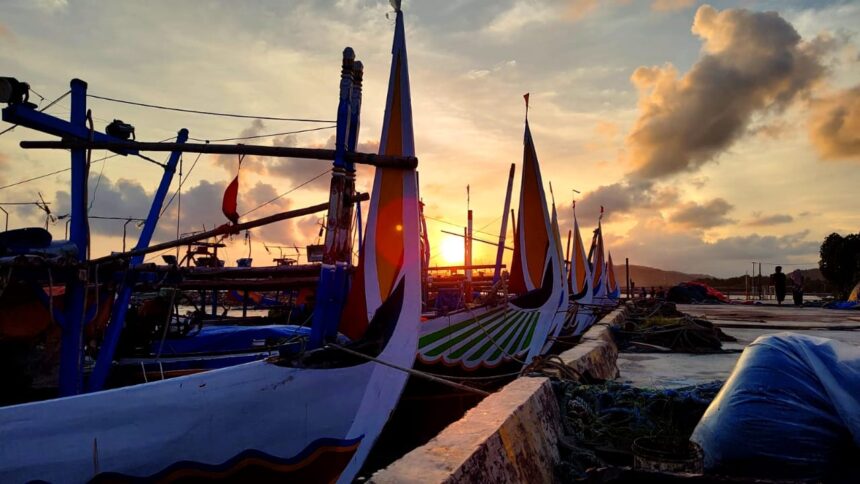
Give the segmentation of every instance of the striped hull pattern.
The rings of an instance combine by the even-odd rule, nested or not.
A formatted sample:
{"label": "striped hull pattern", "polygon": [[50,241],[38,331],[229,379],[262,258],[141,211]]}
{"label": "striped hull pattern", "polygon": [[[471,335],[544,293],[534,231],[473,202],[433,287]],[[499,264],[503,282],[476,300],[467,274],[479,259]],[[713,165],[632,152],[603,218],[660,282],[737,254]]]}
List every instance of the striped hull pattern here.
{"label": "striped hull pattern", "polygon": [[459,366],[467,370],[475,370],[479,368],[494,368],[514,358],[521,359],[528,351],[535,337],[541,337],[543,332],[539,330],[541,319],[539,310],[524,310],[510,304],[491,308],[483,308],[471,312],[467,311],[434,319],[423,323],[419,341],[418,361],[425,364],[443,364],[447,366]]}
{"label": "striped hull pattern", "polygon": [[257,482],[333,482],[337,480],[359,447],[362,437],[348,440],[325,438],[314,441],[296,456],[284,459],[256,450],[251,449],[244,451],[220,465],[213,465],[190,461],[177,462],[157,474],[142,478],[118,473],[108,472],[97,475],[91,482],[98,483],[129,482],[183,482],[203,480],[209,481],[218,480]]}

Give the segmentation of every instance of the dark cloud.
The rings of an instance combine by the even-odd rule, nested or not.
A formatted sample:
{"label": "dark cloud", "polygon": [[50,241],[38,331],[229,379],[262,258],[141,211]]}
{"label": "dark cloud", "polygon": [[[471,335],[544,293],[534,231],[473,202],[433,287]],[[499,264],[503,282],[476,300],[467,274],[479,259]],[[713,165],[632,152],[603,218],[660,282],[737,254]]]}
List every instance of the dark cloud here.
{"label": "dark cloud", "polygon": [[838,92],[826,97],[813,101],[811,110],[810,129],[810,137],[820,156],[825,159],[848,159],[860,161],[860,85],[853,88]]}
{"label": "dark cloud", "polygon": [[[88,186],[90,206],[89,215],[96,217],[134,218],[141,219],[146,218],[150,207],[152,194],[147,193],[139,182],[132,180],[120,179],[115,182],[105,175],[100,178],[98,174],[91,174]],[[93,217],[90,221],[90,229],[93,234],[113,236],[122,236],[124,220],[106,220]],[[56,215],[67,215],[70,211],[70,196],[68,191],[56,191],[53,209]],[[127,233],[136,239],[139,232],[138,223],[132,222],[127,225]]]}
{"label": "dark cloud", "polygon": [[704,203],[690,202],[682,204],[680,208],[670,216],[670,222],[689,228],[705,229],[728,224],[735,222],[726,216],[734,207],[722,198],[717,198]]}
{"label": "dark cloud", "polygon": [[653,225],[641,224],[631,231],[635,236],[617,240],[610,244],[614,255],[620,260],[625,257],[629,257],[632,264],[640,264],[670,270],[710,274],[722,277],[743,274],[749,267],[749,261],[762,260],[777,262],[807,262],[816,260],[820,242],[807,240],[809,231],[781,236],[766,236],[755,234],[727,237],[711,242],[706,242],[694,234],[666,231],[661,224]]}
{"label": "dark cloud", "polygon": [[794,219],[790,214],[781,214],[763,215],[760,213],[755,213],[752,220],[748,221],[746,225],[753,226],[769,226],[788,223],[792,222]]}
{"label": "dark cloud", "polygon": [[804,42],[791,24],[774,12],[755,12],[743,9],[718,10],[704,4],[697,11],[691,31],[704,40],[704,53],[688,72],[680,77],[674,66],[652,67],[639,67],[630,78],[640,91],[639,118],[628,137],[634,169],[630,177],[641,180],[656,180],[686,171],[692,171],[715,158],[744,134],[754,115],[782,109],[798,97],[806,95],[815,82],[826,73],[819,56],[824,48],[821,43]]}
{"label": "dark cloud", "polygon": [[587,224],[595,223],[602,205],[605,209],[604,220],[611,220],[617,216],[637,210],[656,210],[678,203],[678,192],[673,188],[659,188],[648,182],[627,181],[603,186],[586,194],[577,204],[577,215],[579,220]]}

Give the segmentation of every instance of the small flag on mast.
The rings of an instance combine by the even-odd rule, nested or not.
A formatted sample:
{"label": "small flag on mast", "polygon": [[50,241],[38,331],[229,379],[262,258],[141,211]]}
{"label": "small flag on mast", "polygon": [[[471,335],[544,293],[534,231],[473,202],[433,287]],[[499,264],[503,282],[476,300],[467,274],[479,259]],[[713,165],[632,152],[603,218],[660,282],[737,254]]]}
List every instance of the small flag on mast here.
{"label": "small flag on mast", "polygon": [[239,183],[239,173],[244,156],[245,155],[239,155],[239,167],[237,170],[237,174],[225,190],[222,202],[222,211],[226,218],[234,224],[238,223],[239,215],[237,209],[237,203]]}

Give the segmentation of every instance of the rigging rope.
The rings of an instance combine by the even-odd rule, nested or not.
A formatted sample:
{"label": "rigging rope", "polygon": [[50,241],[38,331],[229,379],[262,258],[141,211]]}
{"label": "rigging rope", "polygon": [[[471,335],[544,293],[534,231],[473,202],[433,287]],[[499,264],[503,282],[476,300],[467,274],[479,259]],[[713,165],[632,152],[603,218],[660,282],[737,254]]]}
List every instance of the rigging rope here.
{"label": "rigging rope", "polygon": [[243,217],[267,205],[274,202],[295,191],[301,188],[318,179],[331,171],[331,169],[326,169],[326,170],[297,186],[292,188],[291,189],[264,203],[240,215],[242,217]]}
{"label": "rigging rope", "polygon": [[[72,90],[68,90],[43,108],[38,111],[42,113],[70,94]],[[14,123],[14,125],[1,132],[0,131],[0,136],[15,129],[19,125]]]}
{"label": "rigging rope", "polygon": [[249,115],[230,113],[225,113],[196,110],[158,105],[131,101],[90,94],[86,94],[89,97],[106,101],[126,104],[149,108],[189,113],[215,116],[239,118],[279,121],[288,121],[318,123],[335,123],[336,121],[330,120],[278,117],[273,116]]}
{"label": "rigging rope", "polygon": [[237,141],[263,138],[279,136],[283,136],[323,130],[336,128],[336,125],[335,125],[313,128],[292,131],[250,136],[216,139],[205,139],[189,137],[188,139],[193,141],[209,143],[213,143],[229,141]]}

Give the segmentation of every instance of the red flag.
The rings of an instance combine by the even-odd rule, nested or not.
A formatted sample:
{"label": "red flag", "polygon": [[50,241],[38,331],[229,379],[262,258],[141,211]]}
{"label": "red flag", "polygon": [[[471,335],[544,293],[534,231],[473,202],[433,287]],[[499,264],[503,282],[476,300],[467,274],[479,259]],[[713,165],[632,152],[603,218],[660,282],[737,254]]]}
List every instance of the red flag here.
{"label": "red flag", "polygon": [[222,204],[222,211],[226,217],[234,224],[238,223],[239,215],[237,211],[237,202],[239,179],[238,173],[237,175],[228,186],[224,193]]}
{"label": "red flag", "polygon": [[234,224],[238,223],[239,215],[237,211],[237,203],[239,179],[239,175],[245,155],[243,154],[239,156],[238,162],[237,175],[225,190],[222,202],[222,211],[226,217]]}

